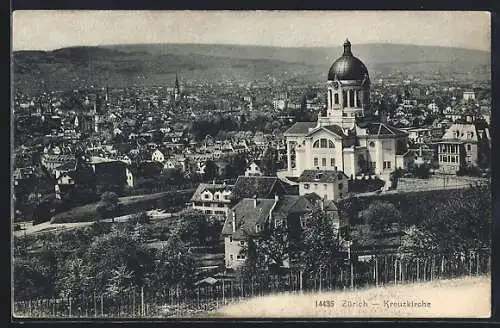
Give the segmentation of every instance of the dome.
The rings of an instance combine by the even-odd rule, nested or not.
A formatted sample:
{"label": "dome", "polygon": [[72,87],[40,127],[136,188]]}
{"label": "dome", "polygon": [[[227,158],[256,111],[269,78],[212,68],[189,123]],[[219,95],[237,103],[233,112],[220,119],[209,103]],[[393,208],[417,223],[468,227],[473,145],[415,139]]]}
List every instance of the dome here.
{"label": "dome", "polygon": [[330,81],[335,80],[335,76],[339,80],[365,80],[365,74],[368,78],[368,71],[366,67],[363,62],[354,56],[351,51],[351,43],[346,39],[344,46],[344,51],[343,55],[334,62],[331,67],[328,74],[328,80]]}

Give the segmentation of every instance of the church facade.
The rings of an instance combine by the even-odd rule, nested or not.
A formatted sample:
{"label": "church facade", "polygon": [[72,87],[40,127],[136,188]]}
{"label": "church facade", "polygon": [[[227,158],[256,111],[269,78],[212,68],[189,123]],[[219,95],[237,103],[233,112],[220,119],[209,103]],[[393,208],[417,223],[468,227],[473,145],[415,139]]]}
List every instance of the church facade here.
{"label": "church facade", "polygon": [[373,114],[370,107],[370,80],[368,71],[365,65],[352,54],[350,41],[346,40],[344,44],[344,54],[333,63],[328,73],[327,92],[327,106],[325,114],[318,116],[317,122],[297,122],[285,132],[287,148],[287,177],[299,177],[304,170],[335,170],[342,171],[351,179],[363,175],[375,175],[386,180],[393,171],[398,168],[407,168],[415,158],[408,150],[408,134],[391,126],[380,122]]}

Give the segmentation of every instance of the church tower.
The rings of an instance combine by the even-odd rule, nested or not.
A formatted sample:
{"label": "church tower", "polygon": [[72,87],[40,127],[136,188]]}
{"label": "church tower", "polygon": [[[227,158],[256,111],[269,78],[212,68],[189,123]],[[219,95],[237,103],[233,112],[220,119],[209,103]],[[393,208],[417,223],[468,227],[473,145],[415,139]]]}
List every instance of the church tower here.
{"label": "church tower", "polygon": [[370,96],[370,81],[368,71],[363,62],[354,56],[351,50],[351,44],[347,38],[343,45],[343,55],[333,63],[328,73],[327,90],[327,108],[326,115],[319,118],[318,122],[319,126],[338,125],[344,129],[352,129],[355,127],[356,119],[363,118],[369,110]]}
{"label": "church tower", "polygon": [[180,96],[181,96],[180,92],[180,88],[177,74],[176,72],[176,76],[174,90],[174,100],[176,101],[180,100]]}

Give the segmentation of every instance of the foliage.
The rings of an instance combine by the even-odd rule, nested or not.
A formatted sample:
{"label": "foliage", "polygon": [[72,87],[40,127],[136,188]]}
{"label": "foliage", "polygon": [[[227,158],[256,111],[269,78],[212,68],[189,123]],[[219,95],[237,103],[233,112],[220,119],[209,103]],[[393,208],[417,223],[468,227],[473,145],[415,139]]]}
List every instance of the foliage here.
{"label": "foliage", "polygon": [[369,205],[367,209],[361,212],[360,214],[366,224],[368,224],[376,230],[381,230],[387,227],[393,223],[400,223],[401,214],[397,208],[393,204],[389,202],[375,201]]}
{"label": "foliage", "polygon": [[120,202],[119,198],[117,194],[113,192],[106,192],[101,195],[101,199],[98,205],[97,206],[97,211],[101,216],[104,219],[112,217],[114,221],[114,218],[118,212],[119,206],[120,206]]}
{"label": "foliage", "polygon": [[203,177],[204,181],[208,181],[212,180],[217,177],[217,167],[214,161],[212,160],[207,160],[205,163],[205,167]]}
{"label": "foliage", "polygon": [[332,217],[325,211],[316,210],[307,217],[307,224],[303,236],[303,244],[301,248],[298,260],[298,264],[310,275],[316,274],[323,266],[336,265],[339,258],[339,253],[341,249],[340,239],[338,237],[338,232],[333,223]]}
{"label": "foliage", "polygon": [[154,287],[159,291],[164,290],[168,287],[179,285],[186,287],[189,287],[193,283],[194,277],[195,262],[191,254],[186,246],[182,241],[177,234],[173,233],[167,241],[167,242],[159,251],[156,257],[158,261],[155,261],[151,272],[148,276],[148,285]]}
{"label": "foliage", "polygon": [[269,147],[265,150],[265,151],[263,155],[261,163],[262,163],[262,168],[261,168],[265,176],[272,176],[276,175],[278,154],[276,149]]}
{"label": "foliage", "polygon": [[210,241],[217,241],[222,229],[222,223],[214,217],[206,215],[206,214],[199,210],[187,209],[179,213],[179,219],[174,229],[174,234],[178,234],[183,242],[190,244],[203,245]]}

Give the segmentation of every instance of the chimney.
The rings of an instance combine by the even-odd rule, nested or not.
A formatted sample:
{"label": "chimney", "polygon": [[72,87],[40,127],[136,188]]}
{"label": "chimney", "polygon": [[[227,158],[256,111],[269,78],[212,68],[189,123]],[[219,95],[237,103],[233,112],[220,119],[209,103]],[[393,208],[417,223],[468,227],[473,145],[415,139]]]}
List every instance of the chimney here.
{"label": "chimney", "polygon": [[254,202],[254,208],[258,207],[257,206],[257,195],[255,194],[253,198]]}
{"label": "chimney", "polygon": [[236,212],[232,211],[232,231],[235,232],[236,232],[236,226],[235,217],[235,213]]}

